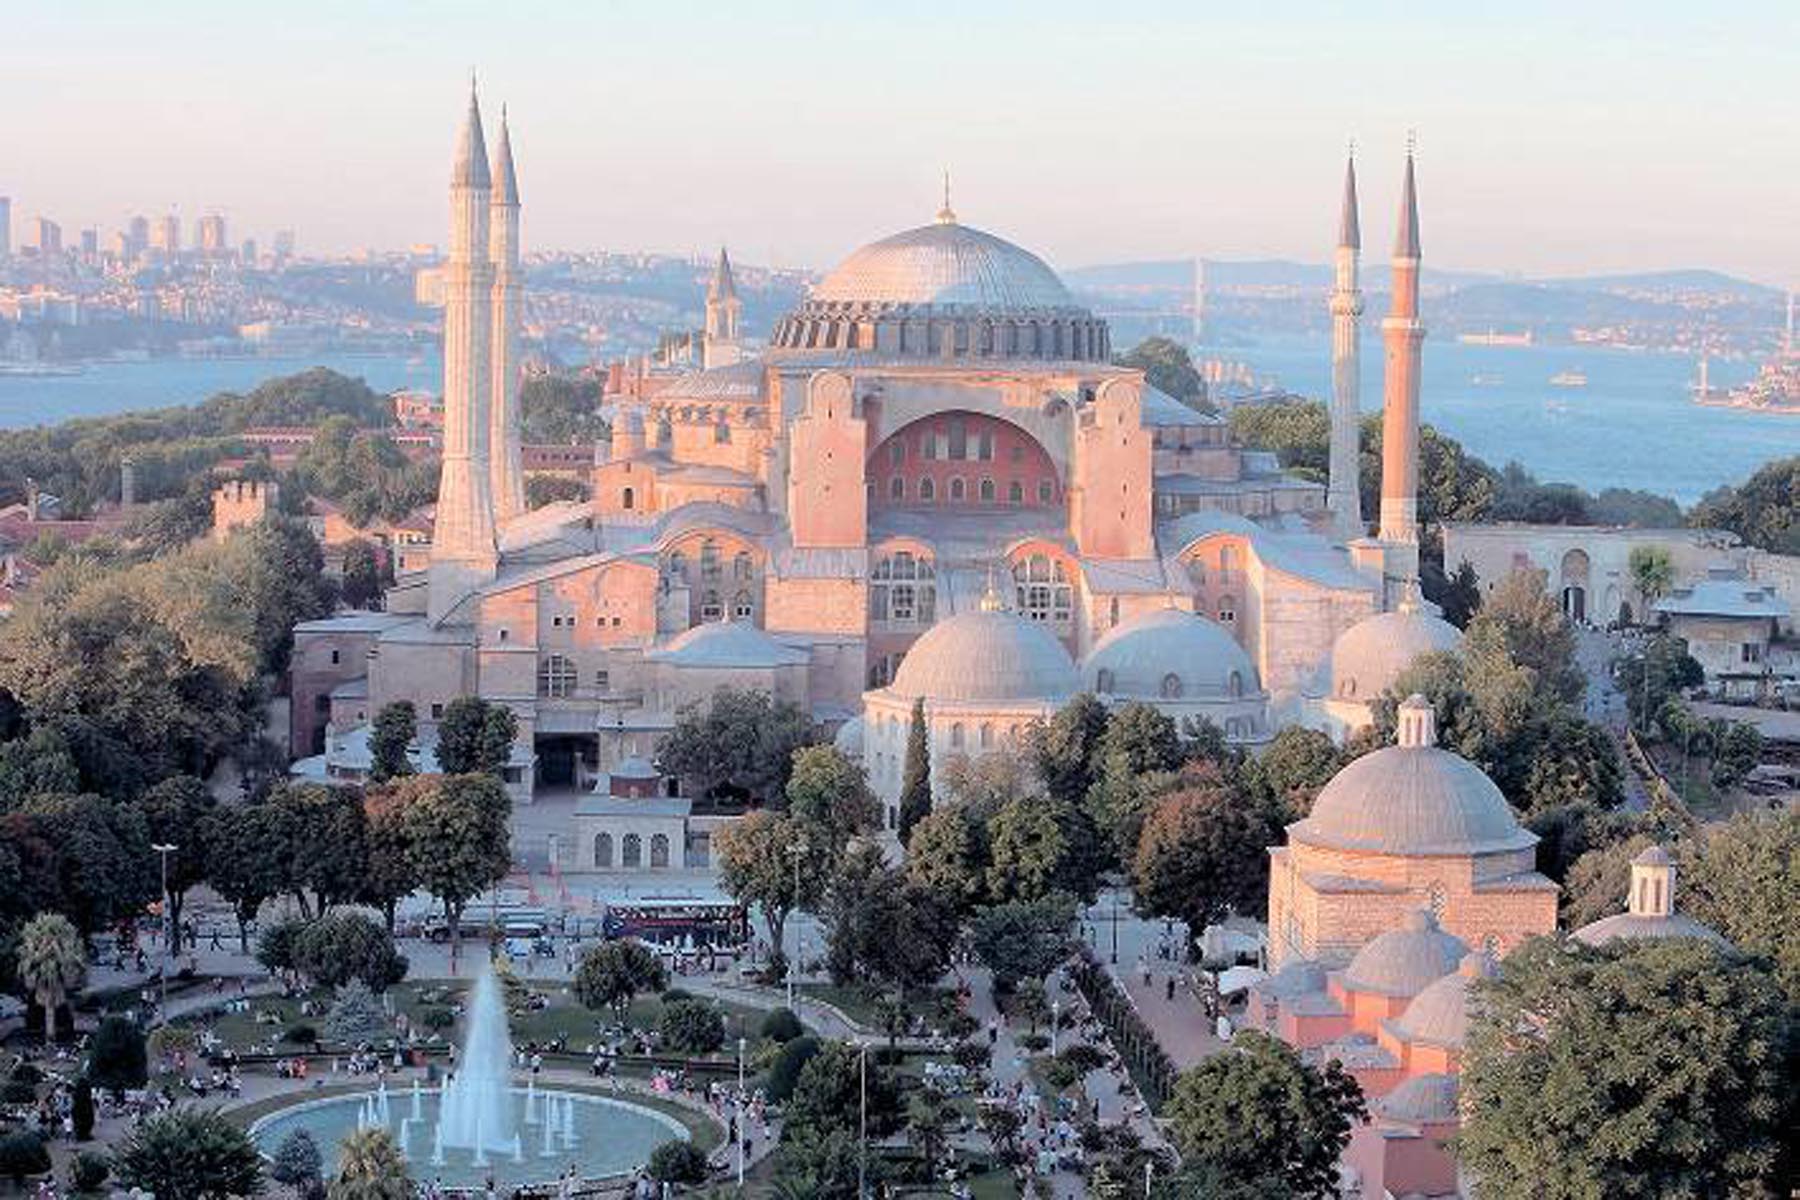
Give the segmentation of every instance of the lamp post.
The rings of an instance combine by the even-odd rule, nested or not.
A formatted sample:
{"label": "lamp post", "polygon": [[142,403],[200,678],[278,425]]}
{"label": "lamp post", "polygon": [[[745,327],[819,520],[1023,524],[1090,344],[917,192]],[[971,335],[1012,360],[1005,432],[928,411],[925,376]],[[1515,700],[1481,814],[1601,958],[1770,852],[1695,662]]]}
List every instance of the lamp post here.
{"label": "lamp post", "polygon": [[746,1039],[741,1035],[738,1040],[738,1080],[737,1113],[738,1138],[737,1153],[737,1182],[740,1192],[743,1187],[745,1174],[745,1152],[746,1118],[744,1106],[745,1090],[745,1055]]}
{"label": "lamp post", "polygon": [[168,855],[179,848],[174,844],[156,843],[150,848],[159,854],[161,867],[161,884],[163,899],[164,939],[160,978],[161,1000],[159,1012],[159,1025],[167,1025],[167,984],[169,969],[169,947],[174,930],[171,899],[168,886]]}
{"label": "lamp post", "polygon": [[867,1063],[868,1045],[866,1041],[860,1046],[859,1069],[859,1146],[858,1169],[858,1200],[866,1200],[867,1095]]}
{"label": "lamp post", "polygon": [[1060,1000],[1056,999],[1052,1001],[1052,1021],[1051,1034],[1052,1056],[1057,1056],[1058,1050],[1060,1015]]}
{"label": "lamp post", "polygon": [[1112,919],[1110,964],[1116,965],[1118,960],[1119,891],[1116,884],[1112,892]]}
{"label": "lamp post", "polygon": [[[790,915],[798,911],[800,892],[800,874],[802,861],[808,849],[804,840],[797,840],[789,846],[789,853],[793,862],[793,888]],[[795,1005],[795,978],[798,967],[799,949],[799,935],[797,925],[795,932],[796,944],[796,952],[795,959],[787,964],[787,1006],[790,1012],[797,1012]],[[780,948],[785,952],[785,946]]]}

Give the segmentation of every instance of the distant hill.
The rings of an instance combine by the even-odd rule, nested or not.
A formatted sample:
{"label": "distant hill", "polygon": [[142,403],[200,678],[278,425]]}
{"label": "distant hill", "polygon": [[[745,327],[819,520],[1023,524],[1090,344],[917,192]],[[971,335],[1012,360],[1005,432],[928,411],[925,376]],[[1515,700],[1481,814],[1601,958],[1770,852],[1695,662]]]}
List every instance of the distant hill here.
{"label": "distant hill", "polygon": [[1569,287],[1615,291],[1694,292],[1754,302],[1778,301],[1785,295],[1781,290],[1708,269],[1695,268],[1638,273],[1544,279],[1538,282],[1551,287]]}

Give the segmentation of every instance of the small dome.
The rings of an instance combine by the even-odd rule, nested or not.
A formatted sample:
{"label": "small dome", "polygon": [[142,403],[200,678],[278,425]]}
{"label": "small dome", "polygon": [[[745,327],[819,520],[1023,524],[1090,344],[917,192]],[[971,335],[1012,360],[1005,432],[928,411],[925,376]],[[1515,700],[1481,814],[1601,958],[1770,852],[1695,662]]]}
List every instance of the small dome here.
{"label": "small dome", "polygon": [[1386,1095],[1374,1101],[1372,1107],[1376,1116],[1394,1121],[1418,1124],[1433,1124],[1459,1120],[1459,1083],[1456,1077],[1444,1074],[1426,1074],[1410,1078]]}
{"label": "small dome", "polygon": [[1402,743],[1354,759],[1323,787],[1308,817],[1288,828],[1291,839],[1338,849],[1405,855],[1464,855],[1526,848],[1536,844],[1536,836],[1521,828],[1501,791],[1477,766],[1462,757],[1428,743],[1434,738],[1429,707],[1402,706]]}
{"label": "small dome", "polygon": [[1370,616],[1345,630],[1334,643],[1322,677],[1316,685],[1321,694],[1332,699],[1370,703],[1386,690],[1419,655],[1434,651],[1454,651],[1461,645],[1462,633],[1442,619],[1406,606],[1399,610]]}
{"label": "small dome", "polygon": [[806,653],[777,641],[759,628],[744,621],[715,621],[694,626],[670,640],[666,645],[650,652],[648,658],[682,668],[751,669],[803,665],[811,660]]}
{"label": "small dome", "polygon": [[1477,979],[1490,976],[1495,972],[1492,960],[1485,954],[1473,952],[1464,957],[1456,972],[1439,978],[1419,992],[1394,1024],[1394,1030],[1409,1042],[1416,1042],[1451,1048],[1460,1048],[1466,1039],[1469,1025],[1469,1001],[1471,984]]}
{"label": "small dome", "polygon": [[1662,846],[1653,844],[1642,851],[1631,860],[1633,866],[1667,867],[1672,865],[1672,858]]}
{"label": "small dome", "polygon": [[1098,641],[1081,666],[1082,685],[1096,692],[1135,699],[1227,699],[1256,695],[1260,690],[1254,665],[1245,651],[1221,625],[1190,612],[1170,608],[1139,615],[1114,628]]}
{"label": "small dome", "polygon": [[1435,981],[1455,971],[1469,948],[1458,938],[1441,930],[1431,913],[1417,909],[1407,914],[1400,927],[1378,935],[1357,952],[1345,969],[1342,982],[1352,990],[1394,997],[1414,997]]}
{"label": "small dome", "polygon": [[889,304],[952,305],[991,310],[1067,309],[1074,306],[1070,295],[1054,271],[1037,256],[994,235],[950,221],[944,221],[908,230],[862,247],[837,266],[812,290],[809,301]]}
{"label": "small dome", "polygon": [[639,780],[652,779],[660,779],[661,775],[649,761],[637,756],[628,756],[613,767],[608,774],[613,777]]}
{"label": "small dome", "polygon": [[859,761],[863,758],[864,748],[865,725],[862,718],[858,716],[845,721],[839,728],[834,738],[834,747],[848,758]]}
{"label": "small dome", "polygon": [[1708,926],[1680,912],[1672,912],[1666,915],[1642,915],[1626,912],[1602,918],[1580,928],[1573,933],[1573,938],[1590,946],[1599,947],[1621,939],[1650,939],[1697,938],[1723,949],[1733,948],[1729,940]]}
{"label": "small dome", "polygon": [[923,698],[927,701],[1061,703],[1079,690],[1079,678],[1069,654],[1048,630],[1009,611],[998,609],[962,613],[935,624],[920,637],[904,657],[888,690],[906,699]]}

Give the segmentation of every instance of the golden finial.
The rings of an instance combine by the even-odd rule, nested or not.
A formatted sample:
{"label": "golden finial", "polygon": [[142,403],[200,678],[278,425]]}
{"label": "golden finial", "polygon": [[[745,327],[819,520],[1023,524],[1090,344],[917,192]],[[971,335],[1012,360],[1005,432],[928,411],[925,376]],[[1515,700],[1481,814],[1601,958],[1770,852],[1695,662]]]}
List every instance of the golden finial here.
{"label": "golden finial", "polygon": [[943,206],[936,215],[938,223],[956,223],[956,215],[951,206],[950,193],[950,174],[947,168],[943,171]]}
{"label": "golden finial", "polygon": [[1407,132],[1406,145],[1406,151],[1409,158],[1414,157],[1416,153],[1417,139],[1417,133],[1416,128],[1409,128]]}
{"label": "golden finial", "polygon": [[997,583],[995,563],[990,562],[988,568],[988,579],[986,588],[980,602],[980,612],[997,612],[1005,610],[1005,604]]}

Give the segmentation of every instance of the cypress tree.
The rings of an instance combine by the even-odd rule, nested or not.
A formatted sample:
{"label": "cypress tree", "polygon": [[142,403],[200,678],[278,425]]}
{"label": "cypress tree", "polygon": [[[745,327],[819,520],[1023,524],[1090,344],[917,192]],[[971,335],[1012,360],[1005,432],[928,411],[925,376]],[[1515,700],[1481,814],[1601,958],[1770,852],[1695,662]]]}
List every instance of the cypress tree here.
{"label": "cypress tree", "polygon": [[899,813],[899,835],[903,845],[909,841],[912,828],[932,810],[929,756],[924,707],[922,697],[914,701],[903,772]]}

